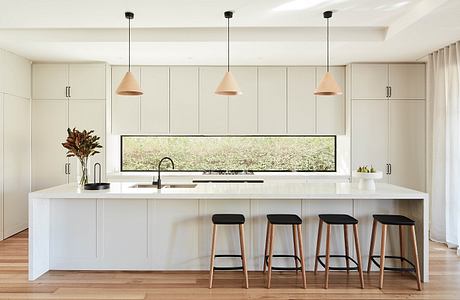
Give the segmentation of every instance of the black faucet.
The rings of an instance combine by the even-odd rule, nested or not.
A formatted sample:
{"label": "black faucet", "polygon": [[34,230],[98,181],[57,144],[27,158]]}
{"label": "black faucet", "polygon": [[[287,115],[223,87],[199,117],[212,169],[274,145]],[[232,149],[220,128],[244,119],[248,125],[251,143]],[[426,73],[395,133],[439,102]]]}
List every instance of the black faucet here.
{"label": "black faucet", "polygon": [[172,169],[174,169],[174,163],[172,159],[168,157],[164,157],[159,161],[158,168],[158,172],[157,181],[153,180],[152,185],[154,185],[156,184],[158,189],[161,189],[161,176],[160,178],[161,165],[163,161],[168,160],[170,161],[172,165]]}

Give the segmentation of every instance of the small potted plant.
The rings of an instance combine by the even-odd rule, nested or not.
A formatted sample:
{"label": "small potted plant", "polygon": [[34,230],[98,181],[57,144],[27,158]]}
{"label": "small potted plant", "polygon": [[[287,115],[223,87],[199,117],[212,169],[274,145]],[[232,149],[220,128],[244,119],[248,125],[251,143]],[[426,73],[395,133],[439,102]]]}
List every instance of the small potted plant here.
{"label": "small potted plant", "polygon": [[359,166],[357,170],[354,173],[354,177],[359,178],[358,188],[361,190],[365,190],[374,191],[375,189],[375,180],[377,179],[381,179],[383,175],[384,174],[380,171],[376,171],[376,170],[372,165],[370,168],[367,166]]}
{"label": "small potted plant", "polygon": [[75,128],[72,129],[68,128],[67,130],[68,136],[65,142],[61,144],[67,149],[67,157],[76,157],[79,159],[81,166],[81,176],[79,180],[79,185],[84,186],[88,181],[88,158],[100,152],[96,150],[103,147],[99,143],[100,136],[93,135],[94,130],[87,131],[87,130],[80,131]]}

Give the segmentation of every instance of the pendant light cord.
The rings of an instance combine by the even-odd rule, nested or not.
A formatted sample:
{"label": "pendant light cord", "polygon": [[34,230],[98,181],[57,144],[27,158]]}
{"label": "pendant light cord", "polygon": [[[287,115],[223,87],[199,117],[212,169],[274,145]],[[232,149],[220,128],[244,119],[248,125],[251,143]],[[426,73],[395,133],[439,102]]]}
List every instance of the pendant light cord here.
{"label": "pendant light cord", "polygon": [[330,52],[329,47],[329,18],[327,18],[327,72],[329,72],[329,63],[330,65],[329,58],[329,50]]}
{"label": "pendant light cord", "polygon": [[231,71],[230,70],[230,41],[230,28],[229,30],[230,24],[230,18],[228,18],[227,21],[228,21],[227,28],[227,72]]}
{"label": "pendant light cord", "polygon": [[131,19],[128,19],[129,28],[128,33],[128,43],[129,47],[128,52],[128,70],[130,73],[131,62],[130,55],[131,51],[130,47],[132,46],[130,46],[131,40],[131,29],[130,22],[131,24]]}

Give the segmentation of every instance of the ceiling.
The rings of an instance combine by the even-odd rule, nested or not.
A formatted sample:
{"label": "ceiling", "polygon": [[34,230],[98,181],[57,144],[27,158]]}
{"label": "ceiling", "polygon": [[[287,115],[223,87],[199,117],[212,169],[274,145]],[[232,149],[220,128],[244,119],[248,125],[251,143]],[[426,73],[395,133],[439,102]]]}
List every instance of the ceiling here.
{"label": "ceiling", "polygon": [[0,19],[0,47],[11,51],[35,61],[105,61],[112,64],[127,64],[127,22],[123,15],[125,11],[132,11],[136,14],[132,24],[132,63],[137,64],[156,64],[160,65],[179,64],[196,64],[217,65],[226,63],[226,42],[224,10],[235,10],[232,27],[231,61],[237,65],[285,64],[296,65],[323,64],[325,60],[325,22],[321,15],[324,10],[331,10],[335,12],[331,22],[331,64],[373,61],[415,61],[435,50],[460,39],[460,0],[454,0],[160,0],[42,0],[38,1],[22,0],[0,0],[3,15]]}

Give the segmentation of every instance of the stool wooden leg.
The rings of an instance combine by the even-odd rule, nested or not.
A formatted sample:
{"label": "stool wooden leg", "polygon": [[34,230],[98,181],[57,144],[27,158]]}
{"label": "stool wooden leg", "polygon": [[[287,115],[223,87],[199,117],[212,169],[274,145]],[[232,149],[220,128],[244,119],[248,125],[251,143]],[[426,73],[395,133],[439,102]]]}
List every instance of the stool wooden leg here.
{"label": "stool wooden leg", "polygon": [[383,287],[384,274],[385,260],[385,252],[386,240],[387,230],[387,226],[386,224],[382,224],[382,233],[381,240],[380,267],[380,273],[379,288],[382,289]]}
{"label": "stool wooden leg", "polygon": [[358,264],[358,271],[360,279],[361,287],[362,288],[364,288],[364,283],[362,266],[362,262],[361,255],[359,238],[358,229],[358,224],[354,224],[353,226],[353,230],[354,236],[355,246]]}
{"label": "stool wooden leg", "polygon": [[[347,224],[345,224],[343,225],[344,233],[345,251],[345,255],[348,257],[349,257],[349,253],[348,236],[348,229]],[[346,260],[347,273],[349,273],[349,269],[350,267],[348,258]]]}
{"label": "stool wooden leg", "polygon": [[275,226],[272,224],[270,224],[270,235],[269,248],[268,267],[268,283],[267,288],[271,288],[272,267],[273,246],[274,236],[275,230]]}
{"label": "stool wooden leg", "polygon": [[267,263],[266,259],[268,255],[268,250],[269,250],[268,246],[269,246],[270,235],[270,231],[271,227],[270,228],[270,223],[267,221],[266,233],[265,248],[263,262],[263,271],[265,274],[267,267]]}
{"label": "stool wooden leg", "polygon": [[372,257],[375,244],[376,233],[377,229],[377,222],[374,218],[373,223],[373,225],[371,237],[371,242],[370,247],[368,261],[367,270],[368,274],[371,270],[372,264]]}
{"label": "stool wooden leg", "polygon": [[245,287],[249,289],[248,278],[247,263],[246,259],[245,250],[244,229],[244,224],[240,224],[239,226],[240,246],[242,259],[242,263],[245,280]]}
{"label": "stool wooden leg", "polygon": [[417,281],[418,289],[420,291],[422,290],[422,286],[421,282],[420,273],[419,259],[417,246],[415,229],[415,225],[411,225],[410,228],[411,232],[413,248],[413,252],[415,261],[416,277]]}
{"label": "stool wooden leg", "polygon": [[318,257],[320,254],[321,243],[322,229],[323,222],[320,218],[318,228],[317,242],[316,247],[315,263],[314,268],[314,272],[315,276],[317,274],[318,262]]}
{"label": "stool wooden leg", "polygon": [[[404,235],[404,231],[403,233],[404,227],[401,225],[399,225],[399,230],[400,248],[400,257],[401,255],[400,266],[402,268],[404,268],[404,260],[401,258],[404,257],[405,257],[405,250]],[[405,272],[401,271],[401,275]]]}
{"label": "stool wooden leg", "polygon": [[215,261],[216,243],[217,229],[217,225],[215,224],[213,224],[212,243],[211,255],[210,264],[210,269],[209,288],[211,289],[213,284],[213,280],[214,268]]}
{"label": "stool wooden leg", "polygon": [[329,274],[330,256],[330,240],[331,226],[332,225],[328,224],[326,226],[326,254],[325,273],[325,284],[324,288],[326,289],[328,288],[329,280]]}
{"label": "stool wooden leg", "polygon": [[306,289],[306,274],[304,256],[303,243],[302,238],[302,234],[301,225],[299,224],[297,225],[293,225],[297,227],[297,231],[299,246],[299,251],[301,263],[301,268],[303,284],[303,288]]}
{"label": "stool wooden leg", "polygon": [[[293,240],[294,252],[294,256],[297,257],[298,255],[298,251],[297,232],[297,227],[296,225],[292,225]],[[298,269],[298,262],[297,258],[293,259],[295,260],[296,273],[298,272],[297,267]]]}

